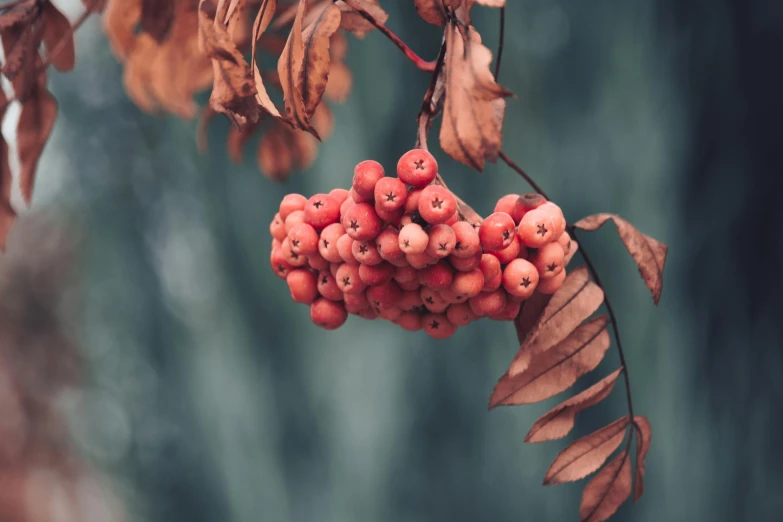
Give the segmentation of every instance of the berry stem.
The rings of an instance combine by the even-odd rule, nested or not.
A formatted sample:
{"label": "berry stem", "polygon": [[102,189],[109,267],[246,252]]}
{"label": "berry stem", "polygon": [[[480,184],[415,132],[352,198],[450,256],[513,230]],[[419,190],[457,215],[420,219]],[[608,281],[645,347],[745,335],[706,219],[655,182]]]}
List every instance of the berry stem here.
{"label": "berry stem", "polygon": [[430,72],[436,70],[436,61],[427,61],[419,56],[392,31],[368,12],[361,7],[353,0],[341,0],[347,5],[369,22],[394,43],[417,68],[423,71]]}
{"label": "berry stem", "polygon": [[505,6],[500,8],[500,21],[499,38],[499,42],[497,54],[494,74],[496,83],[498,80],[504,47],[505,29]]}

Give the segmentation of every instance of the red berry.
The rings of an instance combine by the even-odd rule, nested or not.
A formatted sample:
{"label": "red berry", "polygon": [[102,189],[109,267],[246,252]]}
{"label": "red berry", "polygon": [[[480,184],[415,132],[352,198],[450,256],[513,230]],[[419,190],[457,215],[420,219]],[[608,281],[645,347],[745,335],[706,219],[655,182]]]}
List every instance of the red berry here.
{"label": "red berry", "polygon": [[417,189],[412,189],[409,191],[404,205],[405,213],[409,214],[418,211],[418,206],[421,195],[423,188],[419,188]]}
{"label": "red berry", "polygon": [[429,242],[427,248],[427,253],[438,258],[444,258],[450,255],[453,251],[456,244],[456,235],[451,226],[444,224],[438,224],[431,227],[429,231]]}
{"label": "red berry", "polygon": [[539,248],[550,242],[554,239],[554,224],[548,212],[535,209],[526,213],[519,224],[518,230],[519,238],[525,246],[533,248]]}
{"label": "red berry", "polygon": [[417,331],[422,329],[422,317],[417,313],[409,311],[403,311],[400,315],[394,322],[404,329],[410,331]]}
{"label": "red berry", "polygon": [[378,207],[376,202],[375,209],[376,213],[381,220],[386,223],[395,224],[399,223],[402,218],[404,214],[404,209],[401,207],[393,211],[387,211],[383,209]]}
{"label": "red berry", "polygon": [[272,250],[270,257],[270,264],[276,275],[282,279],[286,278],[288,273],[294,269],[287,261],[283,254],[281,246]]}
{"label": "red berry", "polygon": [[481,245],[478,233],[474,227],[469,222],[461,221],[452,225],[452,229],[455,233],[456,241],[454,250],[452,256],[460,258],[468,258],[472,257],[481,250]]}
{"label": "red berry", "polygon": [[287,262],[292,266],[297,267],[301,267],[307,264],[307,260],[306,256],[293,252],[291,245],[290,239],[286,238],[281,244],[281,247],[280,247],[282,254]]}
{"label": "red berry", "polygon": [[514,209],[519,196],[515,194],[508,194],[499,199],[495,206],[493,212],[496,213],[500,212],[508,214],[512,217]]}
{"label": "red berry", "polygon": [[362,264],[358,268],[358,273],[361,281],[370,286],[378,286],[386,283],[392,279],[397,268],[387,262],[383,262],[375,266]]}
{"label": "red berry", "polygon": [[457,328],[447,319],[446,315],[438,313],[439,314],[428,314],[422,317],[422,323],[427,334],[436,339],[446,339],[455,333]]}
{"label": "red berry", "polygon": [[374,190],[375,206],[388,212],[393,212],[400,208],[404,207],[408,192],[404,183],[397,178],[385,177],[377,181]]}
{"label": "red berry", "polygon": [[354,203],[373,203],[373,198],[372,194],[368,197],[361,195],[352,188],[349,192],[350,198]]}
{"label": "red berry", "polygon": [[391,307],[393,308],[381,309],[379,315],[377,316],[388,321],[394,322],[401,316],[403,312],[400,308],[396,307]]}
{"label": "red berry", "polygon": [[343,293],[337,285],[334,275],[329,271],[321,271],[318,275],[317,286],[319,293],[326,298],[333,301],[340,301],[344,298]]}
{"label": "red berry", "polygon": [[418,281],[418,270],[408,265],[402,267],[397,267],[395,271],[394,279],[397,281],[402,283],[414,281]]}
{"label": "red berry", "polygon": [[503,273],[503,286],[506,291],[513,296],[523,299],[527,299],[536,289],[539,283],[539,274],[534,265],[528,261],[523,259],[516,259],[507,265]]}
{"label": "red berry", "polygon": [[456,326],[465,326],[478,318],[471,309],[469,304],[467,302],[463,303],[451,304],[446,311],[446,316],[449,321]]}
{"label": "red berry", "polygon": [[290,213],[297,210],[303,210],[308,199],[302,195],[294,193],[290,193],[283,197],[279,206],[279,212],[280,216],[283,221],[287,218]]}
{"label": "red berry", "polygon": [[371,305],[376,308],[385,309],[395,307],[402,297],[403,293],[397,284],[393,281],[388,281],[382,285],[369,287],[367,291],[367,297]]}
{"label": "red berry", "polygon": [[311,320],[318,326],[327,330],[333,330],[338,328],[344,324],[347,318],[347,312],[343,304],[321,298],[312,303],[310,307],[310,312]]}
{"label": "red berry", "polygon": [[420,290],[416,289],[417,290],[405,290],[402,295],[399,301],[398,306],[403,310],[412,310],[418,307],[423,306],[423,302],[420,294]]}
{"label": "red berry", "polygon": [[367,320],[373,320],[377,318],[377,314],[372,306],[368,306],[367,308],[362,310],[357,313],[357,315]]}
{"label": "red berry", "polygon": [[446,223],[457,211],[457,205],[456,200],[450,191],[441,186],[431,185],[423,189],[418,204],[418,210],[422,218],[427,222],[431,224]]}
{"label": "red berry", "polygon": [[467,302],[467,297],[464,295],[458,295],[450,287],[439,291],[441,298],[449,304],[453,304]]}
{"label": "red berry", "polygon": [[422,187],[430,184],[436,177],[438,170],[437,160],[427,151],[422,149],[413,149],[402,155],[397,164],[397,175],[406,184],[416,187]]}
{"label": "red berry", "polygon": [[440,294],[440,293],[432,289],[426,287],[422,287],[420,293],[421,298],[424,305],[429,311],[437,313],[445,311],[449,304]]}
{"label": "red berry", "polygon": [[487,253],[482,255],[480,262],[480,268],[484,277],[485,281],[492,279],[502,274],[501,262],[492,254]]}
{"label": "red berry", "polygon": [[290,213],[285,220],[285,231],[287,235],[292,228],[298,224],[306,222],[306,216],[304,210],[295,210]]}
{"label": "red berry", "polygon": [[286,231],[284,221],[278,212],[274,217],[270,225],[270,233],[274,239],[281,241],[286,238]]}
{"label": "red berry", "polygon": [[548,213],[553,222],[554,228],[553,232],[554,238],[558,238],[565,232],[566,226],[566,221],[561,208],[557,205],[551,202],[547,202],[537,208],[540,210]]}
{"label": "red berry", "polygon": [[347,211],[343,217],[342,223],[348,235],[357,240],[363,240],[374,239],[381,231],[383,227],[383,223],[375,211],[372,205],[365,203],[357,203]]}
{"label": "red berry", "polygon": [[360,266],[344,263],[338,268],[334,277],[338,288],[345,294],[360,294],[365,290],[367,285],[360,279]]}
{"label": "red berry", "polygon": [[480,317],[497,313],[505,307],[507,299],[506,294],[501,288],[492,292],[483,292],[476,296],[470,299],[469,303],[473,313]]}
{"label": "red berry", "polygon": [[304,209],[306,222],[310,224],[317,229],[322,229],[333,223],[339,222],[340,218],[340,204],[337,199],[327,194],[316,194],[309,199],[306,204]]}
{"label": "red berry", "polygon": [[352,248],[354,241],[348,234],[345,234],[339,238],[337,242],[337,249],[339,253],[341,260],[344,262],[352,264],[359,264],[359,261],[354,257],[352,252]]}
{"label": "red berry", "polygon": [[512,217],[517,224],[519,224],[526,213],[544,204],[547,200],[542,195],[535,193],[528,193],[520,195],[514,206]]}
{"label": "red berry", "polygon": [[308,264],[310,267],[318,272],[329,268],[330,262],[322,257],[319,251],[315,252],[307,256]]}
{"label": "red berry", "polygon": [[400,231],[398,238],[398,245],[400,250],[406,254],[420,254],[425,252],[429,242],[429,235],[424,231],[420,225],[413,223],[405,225]]}
{"label": "red berry", "polygon": [[414,290],[419,291],[421,286],[418,278],[414,280],[406,282],[398,282],[398,284],[402,290],[409,291]]}
{"label": "red berry", "polygon": [[545,245],[538,250],[531,260],[533,264],[538,272],[541,279],[548,279],[557,276],[564,268],[564,253],[562,247],[556,242]]}
{"label": "red berry", "polygon": [[501,264],[507,264],[512,260],[518,257],[520,252],[521,246],[518,237],[515,231],[512,242],[506,248],[496,251],[487,251],[490,253],[497,257],[497,258]]}
{"label": "red berry", "polygon": [[399,248],[399,231],[394,228],[390,227],[382,231],[376,238],[376,242],[380,256],[387,261],[404,258],[405,253]]}
{"label": "red berry", "polygon": [[365,160],[356,165],[354,169],[354,175],[352,185],[353,189],[360,197],[372,199],[374,195],[374,189],[377,182],[384,177],[384,170],[381,164],[373,160]]}
{"label": "red berry", "polygon": [[563,232],[555,241],[562,247],[565,254],[567,255],[570,253],[571,245],[571,238],[568,232]]}
{"label": "red berry", "polygon": [[328,194],[333,197],[342,205],[346,200],[350,199],[350,194],[348,190],[341,188],[333,188]]}
{"label": "red berry", "polygon": [[357,203],[353,198],[349,197],[344,201],[343,201],[340,207],[340,212],[341,220],[340,220],[342,223],[342,219],[347,211]]}
{"label": "red berry", "polygon": [[451,291],[463,301],[479,294],[482,290],[484,286],[484,276],[479,267],[468,272],[458,272],[454,277],[451,287]]}
{"label": "red berry", "polygon": [[331,263],[338,263],[343,261],[341,256],[337,247],[338,240],[345,234],[344,228],[339,223],[335,223],[328,226],[321,231],[318,247],[320,255],[327,261]]}
{"label": "red berry", "polygon": [[356,294],[344,294],[344,306],[348,312],[353,314],[357,314],[371,307],[364,293],[363,292]]}
{"label": "red berry", "polygon": [[563,283],[566,277],[566,271],[564,270],[554,277],[547,279],[540,279],[537,289],[539,293],[544,294],[554,294],[559,290]]}
{"label": "red berry", "polygon": [[435,290],[442,290],[448,288],[451,284],[454,277],[454,269],[444,261],[442,261],[419,271],[419,280],[421,284]]}
{"label": "red berry", "polygon": [[454,214],[453,214],[451,218],[450,218],[444,223],[447,225],[452,226],[460,220],[459,214],[458,212]]}
{"label": "red berry", "polygon": [[359,261],[360,263],[370,265],[377,265],[384,261],[378,251],[375,241],[371,240],[365,241],[355,241],[352,245],[352,253],[355,259]]}
{"label": "red berry", "polygon": [[439,260],[425,252],[424,253],[414,254],[407,254],[406,257],[407,262],[414,268],[419,269],[423,269],[430,266],[435,265]]}
{"label": "red berry", "polygon": [[479,229],[479,236],[481,245],[487,250],[498,251],[508,247],[512,242],[515,236],[515,225],[513,220],[509,214],[497,212],[490,215],[484,220]]}
{"label": "red berry", "polygon": [[286,279],[291,295],[292,300],[298,303],[311,304],[318,296],[316,277],[313,273],[305,269],[296,269],[289,272]]}
{"label": "red berry", "polygon": [[387,260],[388,262],[396,267],[406,267],[410,266],[406,258],[407,257],[403,257],[398,259]]}
{"label": "red berry", "polygon": [[505,321],[514,321],[519,314],[522,303],[520,300],[516,300],[508,299],[504,308],[500,311],[494,314],[490,315],[490,320]]}
{"label": "red berry", "polygon": [[457,270],[463,272],[468,272],[480,266],[482,256],[481,252],[478,252],[471,257],[467,258],[463,258],[455,257],[454,254],[448,258],[451,265]]}
{"label": "red berry", "polygon": [[310,225],[306,223],[300,223],[293,227],[288,234],[288,238],[291,246],[291,250],[296,253],[308,256],[318,251],[319,236],[316,230]]}

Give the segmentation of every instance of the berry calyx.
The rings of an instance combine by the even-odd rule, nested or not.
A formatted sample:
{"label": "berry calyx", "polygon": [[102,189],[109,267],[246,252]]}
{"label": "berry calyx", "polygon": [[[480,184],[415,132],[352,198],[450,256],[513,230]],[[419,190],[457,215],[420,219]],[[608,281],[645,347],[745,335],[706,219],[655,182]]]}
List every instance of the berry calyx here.
{"label": "berry calyx", "polygon": [[416,187],[423,187],[429,185],[436,177],[438,170],[437,162],[430,152],[422,149],[414,149],[407,152],[400,157],[397,166],[397,175],[403,183]]}

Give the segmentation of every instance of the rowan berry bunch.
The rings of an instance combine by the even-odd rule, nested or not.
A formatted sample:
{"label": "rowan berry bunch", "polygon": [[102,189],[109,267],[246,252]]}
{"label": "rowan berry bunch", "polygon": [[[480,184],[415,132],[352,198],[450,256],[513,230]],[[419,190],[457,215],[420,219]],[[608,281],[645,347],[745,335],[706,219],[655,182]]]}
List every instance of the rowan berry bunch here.
{"label": "rowan berry bunch", "polygon": [[287,281],[293,301],[309,305],[312,322],[330,331],[344,324],[349,313],[368,319],[383,318],[412,331],[424,329],[430,336],[441,339],[451,336],[456,329],[482,317],[498,320],[512,320],[517,316],[522,302],[536,292],[551,294],[557,291],[565,278],[564,260],[571,246],[562,209],[539,194],[507,195],[498,200],[493,213],[481,222],[470,222],[459,212],[456,195],[435,182],[438,171],[436,159],[424,149],[413,149],[399,158],[396,177],[387,177],[381,164],[368,159],[355,166],[351,190],[337,188],[326,194],[317,194],[308,199],[296,193],[285,196],[269,228],[273,237],[270,264],[277,275]]}

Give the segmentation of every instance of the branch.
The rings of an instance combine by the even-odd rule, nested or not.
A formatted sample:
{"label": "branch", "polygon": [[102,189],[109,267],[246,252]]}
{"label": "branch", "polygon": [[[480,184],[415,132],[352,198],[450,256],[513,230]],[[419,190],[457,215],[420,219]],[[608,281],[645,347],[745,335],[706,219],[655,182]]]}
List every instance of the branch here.
{"label": "branch", "polygon": [[393,32],[371,14],[358,5],[355,0],[341,0],[347,5],[369,22],[394,43],[417,68],[426,72],[433,72],[436,68],[436,61],[428,62],[420,57]]}
{"label": "branch", "polygon": [[502,151],[500,151],[499,156],[509,167],[516,171],[519,175],[523,177],[528,184],[538,193],[549,199],[549,198],[540,186],[519,166],[514,162]]}
{"label": "branch", "polygon": [[499,41],[494,74],[496,83],[498,80],[504,47],[505,31],[505,6],[500,8],[500,20]]}

